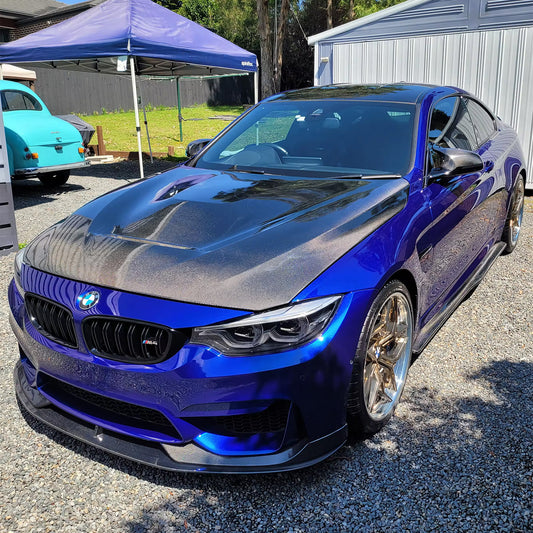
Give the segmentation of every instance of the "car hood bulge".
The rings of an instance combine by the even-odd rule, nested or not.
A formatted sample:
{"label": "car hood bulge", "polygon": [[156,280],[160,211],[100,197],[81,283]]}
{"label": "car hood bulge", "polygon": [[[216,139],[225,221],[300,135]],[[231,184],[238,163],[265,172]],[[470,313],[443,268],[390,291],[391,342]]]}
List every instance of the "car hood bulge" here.
{"label": "car hood bulge", "polygon": [[192,303],[257,311],[287,303],[324,270],[369,234],[404,207],[409,184],[403,179],[376,179],[372,180],[303,178],[210,171],[185,167],[174,170],[112,192],[88,204],[63,221],[48,229],[30,244],[25,255],[27,263],[40,270],[68,278],[120,290]]}

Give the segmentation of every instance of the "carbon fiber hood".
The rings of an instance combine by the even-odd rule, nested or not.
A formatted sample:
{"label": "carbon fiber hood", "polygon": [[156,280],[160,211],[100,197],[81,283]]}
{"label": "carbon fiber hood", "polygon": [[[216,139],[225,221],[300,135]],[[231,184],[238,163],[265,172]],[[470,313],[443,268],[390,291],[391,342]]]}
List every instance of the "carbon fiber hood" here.
{"label": "carbon fiber hood", "polygon": [[377,179],[373,180],[300,178],[211,171],[182,167],[171,171],[112,192],[86,205],[62,222],[46,230],[28,246],[24,260],[37,269],[63,277],[120,290],[192,303],[257,311],[284,304],[292,300],[302,289],[340,257],[404,207],[409,185],[404,179]]}

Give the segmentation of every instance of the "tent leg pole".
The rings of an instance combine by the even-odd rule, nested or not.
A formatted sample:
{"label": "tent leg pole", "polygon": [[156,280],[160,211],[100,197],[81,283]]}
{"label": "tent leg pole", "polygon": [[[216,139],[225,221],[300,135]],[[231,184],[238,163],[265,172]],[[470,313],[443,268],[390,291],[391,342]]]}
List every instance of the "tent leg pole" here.
{"label": "tent leg pole", "polygon": [[151,146],[151,140],[150,138],[146,112],[145,105],[142,95],[141,86],[142,88],[142,82],[140,82],[139,85],[139,97],[142,107],[143,111],[144,123],[146,131],[147,138],[150,156],[150,160],[153,165],[153,156]]}
{"label": "tent leg pole", "polygon": [[143,179],[144,175],[142,156],[141,132],[139,116],[139,111],[137,95],[136,81],[135,68],[134,57],[130,55],[130,65],[132,85],[132,91],[133,95],[135,116],[138,147],[139,160],[140,178]]}
{"label": "tent leg pole", "polygon": [[257,104],[259,99],[259,67],[257,64],[257,69],[254,73],[254,103]]}
{"label": "tent leg pole", "polygon": [[180,86],[180,78],[178,77],[176,78],[177,90],[178,112],[179,127],[180,133],[180,142],[183,142],[183,137],[182,120],[181,107]]}
{"label": "tent leg pole", "polygon": [[146,130],[147,137],[149,150],[151,163],[153,163],[153,156],[151,147],[151,143],[148,126],[146,115],[146,112],[144,103],[142,104],[144,117],[144,122]]}

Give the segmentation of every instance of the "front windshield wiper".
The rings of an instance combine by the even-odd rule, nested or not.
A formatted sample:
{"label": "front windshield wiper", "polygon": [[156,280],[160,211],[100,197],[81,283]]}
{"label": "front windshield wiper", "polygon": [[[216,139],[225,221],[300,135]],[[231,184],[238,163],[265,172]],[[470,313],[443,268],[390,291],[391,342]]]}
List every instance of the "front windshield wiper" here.
{"label": "front windshield wiper", "polygon": [[236,166],[238,165],[232,165],[234,166],[227,168],[229,169],[225,169],[225,171],[236,171],[245,173],[260,174],[265,174],[265,171],[261,170],[247,169],[240,168]]}
{"label": "front windshield wiper", "polygon": [[349,174],[346,175],[333,176],[334,179],[397,179],[403,177],[399,174],[375,174],[377,175],[369,174],[364,175],[362,174]]}

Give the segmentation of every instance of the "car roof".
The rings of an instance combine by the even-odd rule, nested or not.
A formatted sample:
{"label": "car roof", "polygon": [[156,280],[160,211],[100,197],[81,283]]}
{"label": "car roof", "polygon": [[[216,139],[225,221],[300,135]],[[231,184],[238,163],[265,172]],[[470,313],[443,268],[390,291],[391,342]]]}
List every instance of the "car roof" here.
{"label": "car roof", "polygon": [[369,85],[357,85],[341,84],[307,88],[294,90],[275,95],[264,101],[281,100],[317,100],[330,99],[365,100],[412,103],[418,103],[426,97],[432,94],[438,94],[442,95],[460,92],[465,92],[456,88],[433,85],[400,83],[395,84]]}

